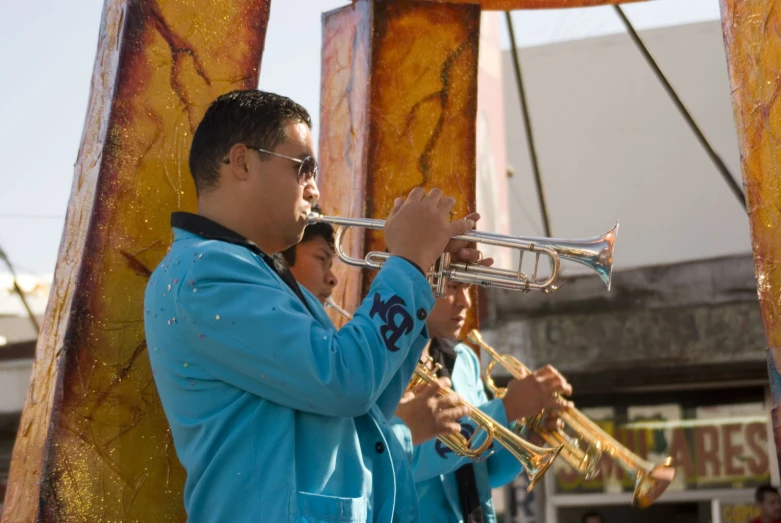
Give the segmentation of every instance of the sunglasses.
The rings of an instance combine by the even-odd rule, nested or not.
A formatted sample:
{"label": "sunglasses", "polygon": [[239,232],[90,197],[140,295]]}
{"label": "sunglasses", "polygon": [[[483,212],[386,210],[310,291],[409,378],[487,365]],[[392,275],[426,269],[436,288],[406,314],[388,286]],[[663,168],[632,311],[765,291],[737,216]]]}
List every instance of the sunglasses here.
{"label": "sunglasses", "polygon": [[[291,157],[256,147],[248,146],[246,148],[262,153],[283,158],[299,164],[298,175],[298,183],[301,185],[305,185],[315,180],[318,172],[318,163],[313,157],[307,156],[303,159]],[[223,159],[223,163],[228,164],[230,163],[230,159]]]}

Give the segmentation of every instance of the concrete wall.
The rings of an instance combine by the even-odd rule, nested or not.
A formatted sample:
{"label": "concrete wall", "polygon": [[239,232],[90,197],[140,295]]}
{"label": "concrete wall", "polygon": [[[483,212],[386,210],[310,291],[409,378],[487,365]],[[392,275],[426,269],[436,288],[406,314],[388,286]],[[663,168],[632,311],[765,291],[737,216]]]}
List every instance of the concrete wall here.
{"label": "concrete wall", "polygon": [[746,255],[702,261],[637,269],[614,274],[614,291],[608,294],[595,276],[575,277],[554,294],[492,291],[493,320],[484,326],[484,339],[504,352],[510,353],[531,367],[552,364],[589,391],[602,392],[672,383],[681,385],[732,380],[766,380],[764,348],[765,338],[758,304],[751,256]]}

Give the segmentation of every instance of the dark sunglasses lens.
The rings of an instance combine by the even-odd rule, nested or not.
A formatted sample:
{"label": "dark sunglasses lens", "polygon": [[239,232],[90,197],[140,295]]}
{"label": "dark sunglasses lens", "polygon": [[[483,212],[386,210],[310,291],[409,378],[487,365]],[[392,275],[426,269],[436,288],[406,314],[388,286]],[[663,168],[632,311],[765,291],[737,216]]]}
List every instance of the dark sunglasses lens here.
{"label": "dark sunglasses lens", "polygon": [[299,182],[303,184],[308,182],[316,177],[317,171],[318,170],[317,163],[315,159],[311,157],[306,157],[303,161],[300,166],[299,173]]}

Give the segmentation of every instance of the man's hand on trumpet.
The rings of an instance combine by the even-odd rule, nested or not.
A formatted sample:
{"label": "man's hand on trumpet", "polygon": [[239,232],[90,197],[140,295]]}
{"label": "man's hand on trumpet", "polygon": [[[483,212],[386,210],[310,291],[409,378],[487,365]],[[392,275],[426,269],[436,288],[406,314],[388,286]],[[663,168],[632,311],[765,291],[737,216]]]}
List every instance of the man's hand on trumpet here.
{"label": "man's hand on trumpet", "polygon": [[[546,413],[557,408],[568,407],[573,405],[560,396],[572,394],[572,387],[560,373],[549,364],[519,379],[514,379],[509,382],[506,392],[503,397],[506,413],[509,420],[529,418],[538,414],[544,410]],[[554,418],[547,423],[543,417],[543,430],[550,422],[554,430],[558,420]]]}
{"label": "man's hand on trumpet", "polygon": [[489,265],[493,262],[489,259],[483,260],[481,252],[465,241],[451,239],[472,230],[480,215],[474,212],[462,219],[450,221],[451,212],[456,203],[454,198],[444,196],[440,189],[434,188],[426,194],[424,189],[416,186],[406,199],[397,198],[386,222],[384,232],[389,254],[402,257],[418,265],[423,271],[427,271],[437,260],[443,252],[453,253],[453,261]]}
{"label": "man's hand on trumpet", "polygon": [[[413,445],[418,445],[441,434],[452,433],[459,433],[461,428],[458,420],[470,413],[469,407],[463,403],[463,399],[456,393],[441,396],[436,393],[440,388],[434,385],[424,384],[407,393],[402,397],[395,413],[407,426],[410,431]],[[451,385],[449,378],[438,378],[439,384],[450,389]]]}

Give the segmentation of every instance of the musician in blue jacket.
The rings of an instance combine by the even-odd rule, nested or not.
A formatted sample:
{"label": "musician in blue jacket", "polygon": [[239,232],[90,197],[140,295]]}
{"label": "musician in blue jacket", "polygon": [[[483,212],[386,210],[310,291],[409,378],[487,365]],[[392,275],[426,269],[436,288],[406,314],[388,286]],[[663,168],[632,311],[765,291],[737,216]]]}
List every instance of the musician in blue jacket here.
{"label": "musician in blue jacket", "polygon": [[[422,520],[431,523],[496,523],[496,517],[491,498],[491,490],[511,482],[522,470],[521,464],[500,444],[493,442],[493,454],[483,461],[476,462],[460,457],[438,440],[430,440],[420,444],[415,441],[415,430],[406,422],[414,413],[415,408],[405,398],[392,421],[393,429],[412,460]],[[438,298],[427,320],[431,342],[423,354],[442,366],[441,373],[450,377],[454,389],[470,404],[505,426],[514,420],[535,415],[544,409],[555,414],[546,418],[545,426],[551,428],[556,426],[555,408],[562,400],[556,398],[554,393],[571,394],[571,387],[555,368],[545,366],[520,380],[514,379],[509,382],[504,398],[488,401],[480,375],[480,364],[474,352],[456,339],[462,328],[471,303],[467,285],[450,282],[446,298]],[[462,434],[467,438],[474,433],[476,426],[469,418],[462,420]],[[543,444],[539,439],[534,444]]]}
{"label": "musician in blue jacket", "polygon": [[[332,269],[336,256],[334,247],[335,231],[329,223],[320,222],[306,226],[301,242],[284,251],[274,258],[291,272],[304,293],[310,292],[321,304],[325,305],[338,281]],[[469,408],[463,404],[462,398],[457,394],[438,395],[439,387],[432,385],[416,388],[415,394],[408,393],[402,398],[410,412],[405,423],[418,444],[447,432],[458,433],[462,430],[459,420],[470,412]],[[442,385],[449,388],[452,384],[448,378],[442,377],[437,380]],[[315,204],[312,211],[322,215],[322,210]]]}
{"label": "musician in blue jacket", "polygon": [[435,190],[414,189],[406,199],[398,199],[386,223],[385,238],[391,256],[378,275],[352,321],[337,332],[318,302],[299,288],[291,274],[277,269],[269,256],[300,241],[309,213],[318,196],[310,117],[301,106],[282,96],[254,91],[236,91],[219,97],[206,112],[193,137],[189,162],[198,195],[198,214],[176,213],[172,216],[173,240],[170,250],[151,275],[146,291],[144,318],[151,365],[178,456],[187,473],[184,502],[190,522],[419,522],[415,490],[409,462],[388,424],[429,336],[424,323],[435,299],[424,273],[447,248],[466,261],[477,261],[479,253],[449,239],[474,227],[475,215],[452,223],[447,218],[456,201]]}

